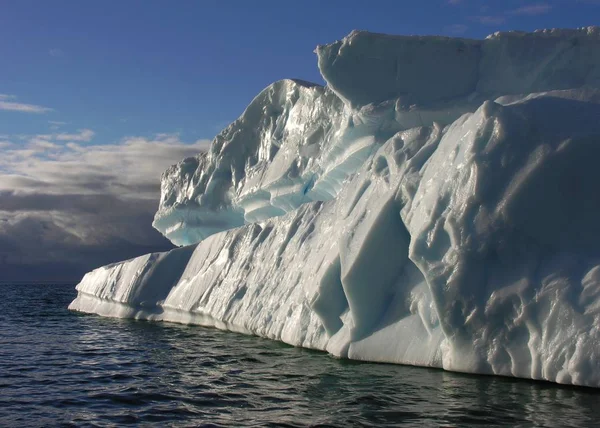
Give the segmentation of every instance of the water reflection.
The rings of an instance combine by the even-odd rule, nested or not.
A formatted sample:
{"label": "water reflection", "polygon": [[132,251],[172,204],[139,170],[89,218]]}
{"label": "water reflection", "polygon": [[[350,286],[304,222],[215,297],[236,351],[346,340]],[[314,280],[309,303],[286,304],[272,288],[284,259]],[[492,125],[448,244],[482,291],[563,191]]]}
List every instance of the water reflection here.
{"label": "water reflection", "polygon": [[[600,410],[596,404],[600,396],[596,391],[494,377],[469,376],[428,369],[356,362],[334,359],[322,353],[291,347],[263,339],[196,327],[111,319],[70,314],[65,309],[73,294],[71,288],[56,288],[48,290],[1,290],[15,300],[12,305],[1,303],[0,315],[0,425],[20,425],[63,422],[79,425],[96,424],[155,423],[176,426],[191,426],[205,423],[234,426],[374,425],[403,426],[443,425],[466,426],[473,424],[523,426],[590,426],[600,419]],[[39,308],[34,305],[38,295],[50,296],[51,308],[45,307],[43,316],[34,317]]]}

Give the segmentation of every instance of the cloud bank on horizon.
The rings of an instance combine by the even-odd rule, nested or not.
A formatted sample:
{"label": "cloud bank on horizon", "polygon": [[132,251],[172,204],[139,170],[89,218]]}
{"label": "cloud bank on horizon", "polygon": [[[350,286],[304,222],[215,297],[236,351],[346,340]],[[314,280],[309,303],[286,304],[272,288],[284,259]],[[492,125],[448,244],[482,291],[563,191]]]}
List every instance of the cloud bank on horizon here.
{"label": "cloud bank on horizon", "polygon": [[[201,140],[186,144],[175,134],[159,134],[152,138],[138,137],[126,137],[113,144],[95,144],[95,132],[87,128],[72,132],[57,132],[33,135],[0,135],[0,267],[0,281],[31,280],[76,280],[86,271],[101,265],[147,252],[167,249],[172,245],[150,226],[159,195],[160,175],[164,169],[183,158],[195,155],[207,148],[209,141]],[[49,123],[50,128],[62,127],[61,122]]]}

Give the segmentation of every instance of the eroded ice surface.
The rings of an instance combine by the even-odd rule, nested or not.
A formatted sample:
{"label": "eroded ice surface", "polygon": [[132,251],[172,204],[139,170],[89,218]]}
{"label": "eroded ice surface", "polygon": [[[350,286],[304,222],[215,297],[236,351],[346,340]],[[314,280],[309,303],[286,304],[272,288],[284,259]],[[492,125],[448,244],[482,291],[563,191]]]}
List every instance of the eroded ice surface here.
{"label": "eroded ice surface", "polygon": [[[195,323],[254,334],[355,359],[442,367],[448,370],[505,375],[600,387],[600,223],[599,170],[600,146],[600,33],[595,27],[579,30],[554,30],[529,34],[496,34],[483,41],[375,35],[356,31],[340,42],[317,49],[320,68],[329,86],[325,88],[297,81],[279,81],[260,93],[240,118],[218,136],[209,152],[171,167],[163,177],[162,200],[154,225],[174,242],[191,245],[166,253],[149,255],[90,271],[77,287],[79,295],[69,308],[104,315]],[[445,58],[449,68],[430,67],[434,55]]]}
{"label": "eroded ice surface", "polygon": [[600,31],[594,27],[575,30],[549,30],[532,33],[497,33],[484,40],[474,40],[433,37],[392,36],[355,31],[342,40],[316,49],[320,71],[327,83],[327,88],[300,81],[287,80],[274,83],[259,94],[238,119],[216,137],[208,153],[187,159],[169,169],[163,176],[161,202],[153,225],[176,245],[185,245],[197,242],[213,233],[286,213],[309,201],[330,200],[338,194],[345,179],[357,170],[374,150],[398,131],[437,123],[443,126],[451,123],[466,112],[473,112],[485,101],[502,96],[526,94],[553,90],[600,86]]}

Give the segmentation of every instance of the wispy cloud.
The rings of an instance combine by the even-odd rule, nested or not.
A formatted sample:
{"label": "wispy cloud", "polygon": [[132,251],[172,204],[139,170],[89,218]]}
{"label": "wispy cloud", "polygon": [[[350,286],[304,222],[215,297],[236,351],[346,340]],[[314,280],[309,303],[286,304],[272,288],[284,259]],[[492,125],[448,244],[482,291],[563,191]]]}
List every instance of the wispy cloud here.
{"label": "wispy cloud", "polygon": [[17,137],[23,141],[27,141],[31,144],[38,146],[40,141],[52,142],[58,144],[56,147],[62,148],[67,147],[64,142],[79,143],[86,143],[92,141],[95,135],[95,132],[89,129],[81,129],[74,133],[55,133],[47,134],[25,135],[18,135]]}
{"label": "wispy cloud", "polygon": [[58,121],[48,121],[49,126],[50,124],[50,129],[54,131],[57,131],[63,126],[68,124],[66,122]]}
{"label": "wispy cloud", "polygon": [[53,48],[48,51],[49,56],[58,57],[64,56],[64,51],[58,48]]}
{"label": "wispy cloud", "polygon": [[505,22],[505,18],[504,16],[496,15],[481,15],[479,16],[471,16],[469,19],[475,22],[485,25],[499,25],[504,23]]}
{"label": "wispy cloud", "polygon": [[53,111],[53,109],[46,107],[38,105],[16,102],[16,97],[13,95],[0,94],[0,110],[7,111],[19,112],[28,113],[35,113],[39,114],[48,112]]}
{"label": "wispy cloud", "polygon": [[447,3],[453,5],[457,5],[463,2],[463,0],[447,0]]}
{"label": "wispy cloud", "polygon": [[[515,9],[506,11],[496,15],[483,14],[469,17],[469,20],[484,25],[497,26],[505,23],[509,17],[518,15],[525,16],[535,16],[544,14],[549,12],[554,7],[550,4],[545,2],[539,2],[537,3],[529,4]],[[487,5],[480,6],[480,11],[484,13],[489,9]]]}
{"label": "wispy cloud", "polygon": [[37,152],[44,151],[50,149],[55,149],[59,148],[59,145],[48,140],[43,138],[39,138],[34,137],[29,141],[29,145],[28,148]]}
{"label": "wispy cloud", "polygon": [[58,141],[62,141],[85,142],[89,142],[94,138],[95,132],[89,129],[82,129],[77,132],[72,134],[64,133],[55,134],[52,138]]}
{"label": "wispy cloud", "polygon": [[552,9],[552,5],[545,3],[537,3],[535,4],[527,5],[513,10],[508,13],[515,15],[525,15],[534,16],[543,14],[547,13]]}
{"label": "wispy cloud", "polygon": [[[0,159],[0,190],[16,190],[35,193],[38,189],[34,186],[15,189],[13,181],[14,177],[26,177],[45,183],[43,187],[52,187],[56,193],[78,193],[87,194],[110,193],[120,197],[151,198],[158,198],[160,175],[167,167],[186,157],[192,156],[208,148],[209,140],[199,140],[190,144],[182,142],[176,134],[159,134],[152,138],[134,136],[125,138],[114,144],[93,145],[79,144],[90,142],[94,134],[92,130],[85,129],[77,133],[67,134],[42,134],[18,137],[25,142],[3,150]],[[94,177],[103,176],[102,181],[94,182]],[[8,179],[6,173],[13,178]]]}
{"label": "wispy cloud", "polygon": [[[0,275],[20,269],[21,275],[27,265],[36,266],[35,272],[44,272],[40,266],[60,266],[72,278],[97,266],[148,252],[170,248],[170,244],[150,226],[158,202],[161,173],[172,164],[206,150],[210,142],[201,140],[189,144],[182,141],[178,135],[163,134],[152,137],[127,137],[111,145],[82,144],[89,134],[82,130],[77,133],[11,137],[19,143],[0,146],[0,249],[11,249],[4,253],[0,250]],[[58,140],[58,136],[70,136],[62,140]],[[73,136],[81,136],[76,142]]]}

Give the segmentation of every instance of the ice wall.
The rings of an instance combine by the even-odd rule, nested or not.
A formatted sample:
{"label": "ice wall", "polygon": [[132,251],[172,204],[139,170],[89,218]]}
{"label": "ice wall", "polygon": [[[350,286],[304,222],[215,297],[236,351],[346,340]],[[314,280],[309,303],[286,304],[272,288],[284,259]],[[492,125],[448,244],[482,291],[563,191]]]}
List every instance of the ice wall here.
{"label": "ice wall", "polygon": [[284,214],[307,202],[329,200],[338,194],[345,179],[359,168],[373,151],[396,132],[406,127],[397,122],[389,109],[370,106],[359,111],[352,110],[327,88],[295,80],[285,80],[274,83],[259,94],[238,119],[216,137],[207,153],[184,160],[168,169],[162,176],[160,205],[155,217],[153,225],[176,245],[187,245],[198,242],[213,233]]}
{"label": "ice wall", "polygon": [[330,89],[352,106],[360,106],[394,100],[402,107],[417,109],[431,108],[451,102],[455,105],[476,98],[481,101],[504,95],[530,93],[600,85],[599,53],[600,31],[598,26],[571,30],[543,30],[532,33],[516,32],[495,33],[484,40],[476,40],[430,36],[397,36],[355,31],[342,40],[316,49],[320,70]]}
{"label": "ice wall", "polygon": [[[600,227],[600,199],[595,191],[600,175],[596,164],[600,154],[600,91],[596,81],[600,42],[597,28],[493,36],[481,42],[433,38],[403,38],[355,32],[342,41],[318,50],[320,65],[329,86],[324,88],[295,81],[280,81],[260,93],[239,120],[221,133],[207,154],[183,161],[163,175],[163,198],[155,221],[174,242],[201,242],[166,253],[148,255],[95,270],[84,277],[70,309],[106,315],[194,323],[258,335],[355,359],[441,367],[448,370],[513,376],[600,387]],[[399,103],[366,104],[344,91],[338,75],[355,70],[339,57],[353,58],[353,52],[417,52],[414,43],[427,55],[464,45],[469,47],[455,55],[479,50],[476,66],[485,64],[488,43],[512,61],[513,68],[491,79],[478,78],[475,87],[505,88],[488,92],[491,99],[453,120],[408,127],[401,119],[407,111],[429,111],[437,118],[448,118],[479,98],[464,101],[459,94],[455,111],[441,108],[453,102],[422,93],[422,107],[398,108]],[[565,83],[566,57],[576,73],[586,63],[585,77]],[[370,82],[356,73],[356,94],[368,94]],[[521,76],[540,92],[518,93],[524,82],[512,82],[511,76]],[[533,72],[524,62],[532,48],[536,53]],[[547,43],[557,48],[555,55],[541,56]],[[412,79],[408,65],[401,79]],[[329,70],[321,62],[330,57]]]}
{"label": "ice wall", "polygon": [[274,83],[259,94],[238,119],[216,137],[208,152],[174,165],[163,176],[160,206],[153,225],[176,245],[186,245],[198,242],[213,233],[286,213],[309,201],[328,200],[337,196],[343,181],[359,167],[372,152],[397,131],[434,124],[448,125],[465,113],[475,111],[483,101],[503,96],[572,88],[600,86],[600,31],[595,26],[576,30],[548,30],[531,33],[497,33],[484,40],[474,40],[434,37],[394,36],[355,31],[342,40],[316,49],[320,71],[327,82],[327,88],[297,80],[287,80]]}

